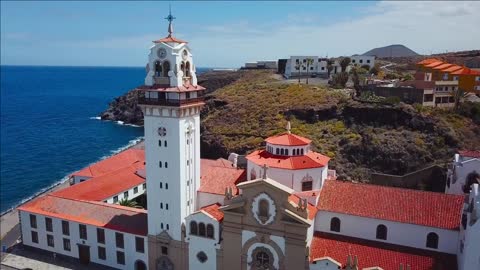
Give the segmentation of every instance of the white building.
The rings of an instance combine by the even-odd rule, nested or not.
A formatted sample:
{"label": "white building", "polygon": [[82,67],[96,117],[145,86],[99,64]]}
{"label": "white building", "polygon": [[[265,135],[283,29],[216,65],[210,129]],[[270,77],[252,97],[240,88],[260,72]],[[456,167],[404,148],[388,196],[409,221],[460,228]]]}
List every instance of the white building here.
{"label": "white building", "polygon": [[350,57],[351,59],[351,63],[354,67],[355,66],[361,67],[366,65],[369,66],[369,70],[370,69],[375,66],[375,56],[356,55],[354,55]]}
{"label": "white building", "polygon": [[454,159],[449,167],[447,174],[446,191],[447,194],[455,194],[462,195],[469,192],[467,191],[473,183],[472,181],[480,184],[480,151],[459,151],[459,153],[455,154]]}
{"label": "white building", "polygon": [[[316,56],[291,56],[287,61],[284,75],[286,78],[297,77],[314,76],[327,77],[328,75],[327,61],[329,59]],[[346,72],[350,72],[351,66],[356,66],[369,65],[371,69],[375,64],[375,56],[360,56],[356,55],[351,57],[351,61],[349,65],[346,69]],[[336,74],[341,72],[342,70],[340,63],[341,57],[336,59],[332,59],[332,69],[330,74]],[[308,59],[312,59],[314,62],[308,65]]]}
{"label": "white building", "polygon": [[[289,126],[286,133],[266,138],[266,148],[248,154],[247,170],[236,168],[228,159],[200,160],[200,113],[204,88],[197,84],[191,49],[186,42],[173,37],[170,14],[169,36],[156,41],[150,52],[145,84],[138,88],[140,105],[144,113],[145,145],[144,156],[137,152],[123,153],[83,170],[77,175],[89,180],[78,179],[72,186],[32,200],[19,208],[23,245],[77,258],[84,264],[92,262],[119,269],[152,270],[177,269],[227,269],[232,270],[255,269],[355,269],[398,269],[404,266],[422,270],[433,269],[439,265],[447,269],[471,270],[478,266],[478,185],[473,186],[465,213],[463,196],[411,190],[338,181],[334,179],[334,172],[328,169],[329,158],[313,151],[310,139],[289,133]],[[138,197],[147,192],[147,210],[118,206],[119,199]],[[462,229],[462,212],[467,223]]]}

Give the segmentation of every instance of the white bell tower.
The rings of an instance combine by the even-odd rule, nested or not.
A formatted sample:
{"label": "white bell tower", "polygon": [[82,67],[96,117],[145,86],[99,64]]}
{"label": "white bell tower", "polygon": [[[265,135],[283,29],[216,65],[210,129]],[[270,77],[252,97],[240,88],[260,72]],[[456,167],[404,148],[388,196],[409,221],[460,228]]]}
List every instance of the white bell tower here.
{"label": "white bell tower", "polygon": [[173,37],[172,19],[176,19],[170,14],[166,19],[169,21],[168,36],[155,41],[150,50],[145,85],[138,87],[138,102],[144,114],[147,196],[148,218],[148,235],[155,236],[167,233],[173,240],[182,241],[182,224],[187,216],[196,210],[196,192],[200,184],[200,109],[204,105],[203,98],[204,88],[198,85],[190,49],[185,41]]}

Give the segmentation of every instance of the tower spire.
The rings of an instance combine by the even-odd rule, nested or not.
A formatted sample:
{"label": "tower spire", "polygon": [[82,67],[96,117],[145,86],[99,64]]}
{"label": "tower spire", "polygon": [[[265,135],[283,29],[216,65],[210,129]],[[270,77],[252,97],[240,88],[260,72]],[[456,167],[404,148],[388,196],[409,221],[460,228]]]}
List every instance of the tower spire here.
{"label": "tower spire", "polygon": [[175,18],[176,20],[176,17],[172,16],[171,9],[171,5],[169,5],[169,15],[165,18],[168,22],[169,20],[168,33],[169,33],[168,37],[171,37],[173,32],[173,27],[172,23]]}

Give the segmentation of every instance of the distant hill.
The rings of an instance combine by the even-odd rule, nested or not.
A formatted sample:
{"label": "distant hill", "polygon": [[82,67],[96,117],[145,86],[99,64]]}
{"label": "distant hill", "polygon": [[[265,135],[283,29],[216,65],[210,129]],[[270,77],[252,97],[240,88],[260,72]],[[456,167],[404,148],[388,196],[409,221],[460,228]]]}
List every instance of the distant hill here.
{"label": "distant hill", "polygon": [[416,56],[420,55],[418,54],[412,50],[407,47],[403,45],[395,44],[397,45],[391,45],[383,47],[373,49],[363,54],[364,55],[376,56],[377,58],[398,57],[405,57]]}

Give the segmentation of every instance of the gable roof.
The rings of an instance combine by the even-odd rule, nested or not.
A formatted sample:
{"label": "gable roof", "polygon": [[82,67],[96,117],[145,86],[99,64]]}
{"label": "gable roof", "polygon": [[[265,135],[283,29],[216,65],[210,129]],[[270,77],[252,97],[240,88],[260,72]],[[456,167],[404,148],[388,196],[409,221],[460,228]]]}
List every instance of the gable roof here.
{"label": "gable roof", "polygon": [[454,72],[451,73],[454,75],[480,75],[480,72],[475,70],[471,69],[465,67],[465,68],[458,70]]}
{"label": "gable roof", "polygon": [[364,217],[397,222],[414,224],[423,226],[434,227],[451,230],[458,230],[460,225],[461,213],[463,205],[463,196],[398,188],[380,186],[368,184],[359,184],[334,180],[326,180],[321,192],[317,208],[321,211],[333,212]]}
{"label": "gable roof", "polygon": [[238,189],[236,185],[241,182],[246,180],[246,173],[244,169],[235,168],[231,162],[227,160],[223,159],[211,160],[205,159],[201,159],[200,176],[200,186],[197,192],[201,192],[213,194],[224,195],[225,193],[225,188],[231,187],[234,195],[238,194]]}
{"label": "gable roof", "polygon": [[37,198],[19,207],[19,210],[61,219],[119,231],[129,233],[146,236],[148,231],[147,226],[147,210],[120,206],[120,205],[109,204],[101,202],[85,201],[59,197],[52,194],[48,194]]}
{"label": "gable roof", "polygon": [[419,65],[423,65],[430,64],[430,63],[439,61],[438,59],[434,58],[429,58],[425,59],[417,63]]}
{"label": "gable roof", "polygon": [[219,222],[222,222],[224,217],[224,213],[218,209],[222,206],[218,203],[213,203],[215,204],[208,205],[201,208],[200,209],[199,211],[204,213],[211,217]]}
{"label": "gable roof", "polygon": [[442,71],[447,72],[453,72],[463,68],[462,66],[454,65],[451,66],[447,68],[443,69],[442,70]]}
{"label": "gable roof", "polygon": [[143,163],[145,160],[145,152],[141,149],[131,148],[117,154],[103,160],[99,161],[84,168],[83,169],[72,174],[72,176],[78,176],[95,177],[103,175],[107,173],[112,172],[124,167],[137,163]]}
{"label": "gable roof", "polygon": [[[406,265],[410,265],[412,269],[444,269],[453,270],[457,269],[456,259],[455,255],[401,246],[375,241],[366,240],[347,236],[319,232],[315,232],[314,236],[311,243],[310,254],[310,260],[313,261],[317,258],[328,256],[341,263],[345,266],[348,255],[357,256],[360,269],[377,266],[385,270],[398,270],[400,264]],[[441,264],[442,268],[435,268]]]}
{"label": "gable roof", "polygon": [[269,167],[284,169],[295,170],[299,169],[316,168],[325,167],[330,159],[329,157],[320,154],[312,151],[310,151],[303,155],[299,156],[287,156],[275,155],[265,150],[257,150],[248,155],[247,155],[246,159],[256,164],[261,166],[266,165]]}
{"label": "gable roof", "polygon": [[434,70],[438,70],[436,69],[440,70],[448,68],[452,66],[453,66],[453,64],[445,63],[443,64],[442,64],[433,68]]}
{"label": "gable roof", "polygon": [[275,188],[289,194],[293,194],[294,190],[276,181],[269,178],[265,178],[267,179],[259,179],[247,181],[241,183],[237,185],[238,188],[243,189],[253,186],[265,184]]}
{"label": "gable roof", "polygon": [[136,171],[143,170],[145,165],[142,163],[136,163],[129,166],[91,179],[57,191],[53,192],[56,196],[67,198],[94,201],[103,201],[127,190],[144,183],[145,179],[139,175]]}
{"label": "gable roof", "polygon": [[174,36],[169,35],[169,36],[162,38],[158,40],[152,41],[155,43],[160,43],[164,42],[167,43],[171,42],[178,43],[189,43],[185,41],[174,37]]}
{"label": "gable roof", "polygon": [[270,137],[264,140],[268,143],[276,145],[291,146],[298,146],[307,145],[311,143],[311,140],[308,139],[294,134],[289,133],[283,134],[275,136]]}
{"label": "gable roof", "polygon": [[[313,204],[309,203],[307,203],[308,217],[309,220],[314,220],[317,212],[318,210]],[[295,194],[293,194],[289,196],[289,202],[293,204],[296,208],[298,206],[298,202],[301,197]]]}
{"label": "gable roof", "polygon": [[444,64],[444,62],[440,61],[435,61],[424,65],[425,67],[432,68],[438,66],[442,64]]}

